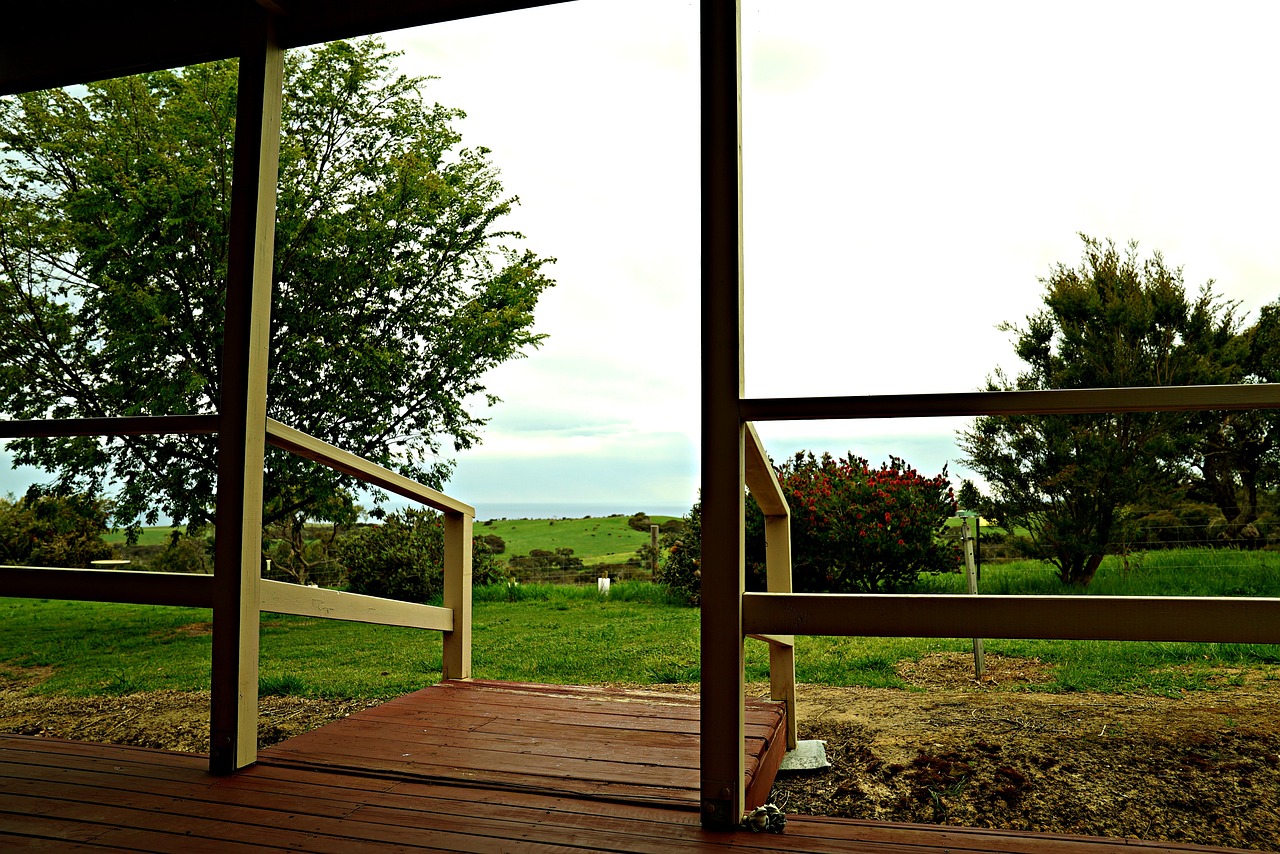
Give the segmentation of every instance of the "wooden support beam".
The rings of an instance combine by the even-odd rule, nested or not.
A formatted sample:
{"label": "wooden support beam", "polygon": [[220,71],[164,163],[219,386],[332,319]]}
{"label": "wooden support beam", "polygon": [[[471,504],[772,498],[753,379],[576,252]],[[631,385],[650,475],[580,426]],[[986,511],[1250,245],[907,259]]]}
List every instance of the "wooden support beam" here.
{"label": "wooden support beam", "polygon": [[[217,0],[126,0],[109,3],[76,1],[56,4],[6,3],[4,27],[0,29],[0,96],[212,61],[238,55],[236,11],[249,4]],[[549,5],[567,0],[314,0],[257,0],[257,4],[270,10],[285,10],[280,20],[280,43],[287,48],[359,37],[395,29]]]}
{"label": "wooden support beam", "polygon": [[701,477],[702,489],[700,794],[703,826],[720,830],[736,827],[744,809],[744,640],[741,617],[741,598],[744,588],[744,429],[737,407],[743,392],[740,71],[740,14],[738,0],[701,0],[701,112],[702,372]]}
{"label": "wooden support beam", "polygon": [[213,773],[227,774],[256,761],[262,508],[271,289],[284,53],[275,39],[273,20],[262,8],[246,6],[239,71],[221,390],[215,549],[215,588],[213,626],[210,766]]}
{"label": "wooden support beam", "polygon": [[202,575],[119,570],[34,567],[0,567],[0,597],[68,599],[84,601],[211,608],[213,603],[213,576]]}
{"label": "wooden support beam", "polygon": [[268,612],[450,632],[456,627],[451,609],[358,594],[264,579],[260,583],[260,611]]}
{"label": "wooden support beam", "polygon": [[748,633],[837,636],[1111,640],[1246,643],[1280,643],[1280,599],[1154,597],[853,594],[799,594],[745,593],[743,599],[743,621]]}
{"label": "wooden support beam", "polygon": [[473,516],[465,513],[446,512],[444,522],[444,606],[452,612],[453,626],[443,636],[443,679],[469,679],[471,675]]}

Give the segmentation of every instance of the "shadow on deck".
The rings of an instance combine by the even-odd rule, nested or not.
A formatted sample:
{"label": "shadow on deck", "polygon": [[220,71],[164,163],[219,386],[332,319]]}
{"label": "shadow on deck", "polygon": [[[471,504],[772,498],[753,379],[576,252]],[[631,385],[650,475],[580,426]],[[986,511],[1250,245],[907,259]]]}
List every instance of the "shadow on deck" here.
{"label": "shadow on deck", "polygon": [[[703,832],[698,815],[698,698],[644,691],[484,682],[446,682],[367,710],[260,752],[258,764],[226,778],[209,775],[206,756],[0,734],[0,850],[259,851],[277,849],[323,852],[379,850],[452,851],[615,851],[642,852],[748,850],[913,852],[989,852],[1228,851],[1163,843],[1043,836],[1014,832],[793,817],[782,835]],[[757,803],[767,798],[784,742],[780,705],[750,700],[747,715],[749,797]]]}

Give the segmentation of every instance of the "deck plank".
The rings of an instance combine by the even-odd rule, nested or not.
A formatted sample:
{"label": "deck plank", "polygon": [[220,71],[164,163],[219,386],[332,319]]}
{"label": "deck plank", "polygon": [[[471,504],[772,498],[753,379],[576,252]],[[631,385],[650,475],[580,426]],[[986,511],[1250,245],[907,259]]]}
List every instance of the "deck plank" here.
{"label": "deck plank", "polygon": [[[557,852],[608,851],[662,854],[674,850],[700,852],[875,852],[879,854],[1091,854],[1230,851],[1196,846],[1032,834],[998,830],[889,824],[813,817],[791,817],[785,834],[712,833],[702,830],[697,811],[697,698],[641,691],[460,681],[413,693],[260,752],[259,764],[226,777],[211,776],[206,756],[0,734],[0,849],[127,851],[376,851]],[[757,735],[748,741],[749,767],[770,783],[783,723],[777,705],[757,701],[747,714]]]}

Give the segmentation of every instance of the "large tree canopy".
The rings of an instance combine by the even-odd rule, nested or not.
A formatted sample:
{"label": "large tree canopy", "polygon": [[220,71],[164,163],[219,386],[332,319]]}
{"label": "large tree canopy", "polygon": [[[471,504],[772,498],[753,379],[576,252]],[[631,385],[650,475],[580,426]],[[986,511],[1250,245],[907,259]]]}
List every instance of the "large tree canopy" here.
{"label": "large tree canopy", "polygon": [[[550,260],[516,247],[522,237],[498,225],[517,200],[506,195],[485,148],[462,148],[454,124],[464,113],[423,101],[423,80],[395,74],[391,54],[375,39],[290,53],[286,63],[270,355],[269,416],[432,485],[439,485],[453,463],[443,455],[472,446],[484,420],[471,409],[497,400],[484,394],[483,373],[538,343],[532,314],[541,291],[552,284],[542,270]],[[0,101],[0,409],[11,419],[209,413],[217,408],[236,90],[234,61],[93,83],[81,90],[35,92]],[[61,487],[97,494],[116,490],[116,520],[212,522],[215,441],[211,436],[13,441],[16,461],[55,471]],[[340,514],[350,498],[334,503],[336,476],[308,462],[269,452],[265,520]]]}
{"label": "large tree canopy", "polygon": [[[1196,439],[1185,415],[1177,413],[1118,413],[1101,415],[981,417],[957,438],[969,465],[992,485],[992,506],[985,509],[1008,528],[1027,528],[1039,555],[1055,565],[1063,583],[1087,585],[1117,534],[1122,509],[1155,493],[1175,493],[1186,481],[1185,463]],[[1222,358],[1236,334],[1235,306],[1222,304],[1207,283],[1194,298],[1187,296],[1180,269],[1168,267],[1158,252],[1143,261],[1132,244],[1123,255],[1112,243],[1084,237],[1084,256],[1078,269],[1057,264],[1043,281],[1045,310],[1027,318],[1026,326],[1003,326],[1015,335],[1015,351],[1027,368],[1012,380],[998,370],[988,384],[988,390],[1134,387],[1229,382],[1233,370]]]}

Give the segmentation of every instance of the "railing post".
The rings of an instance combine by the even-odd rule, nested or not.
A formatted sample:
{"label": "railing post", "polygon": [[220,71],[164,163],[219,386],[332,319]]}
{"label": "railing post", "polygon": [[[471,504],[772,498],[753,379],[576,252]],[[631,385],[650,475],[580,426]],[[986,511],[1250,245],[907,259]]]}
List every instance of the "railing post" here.
{"label": "railing post", "polygon": [[744,391],[742,367],[742,243],[740,129],[740,29],[738,0],[702,0],[700,7],[702,324],[701,329],[702,371],[701,478],[702,489],[700,787],[703,826],[722,830],[737,827],[744,808],[744,637],[742,629],[742,598],[744,591],[743,445],[744,427],[738,409]]}
{"label": "railing post", "polygon": [[256,762],[262,510],[270,315],[283,67],[283,52],[275,38],[272,17],[260,7],[246,3],[242,54],[239,67],[225,319],[219,417],[210,722],[210,769],[223,775]]}
{"label": "railing post", "polygon": [[[745,430],[744,464],[747,487],[763,513],[766,550],[767,591],[771,593],[789,593],[793,591],[792,582],[790,512],[780,484],[754,424],[746,423]],[[794,636],[786,635],[765,638],[769,644],[771,699],[784,702],[787,712],[787,749],[792,750],[797,746],[798,738],[796,710]]]}
{"label": "railing post", "polygon": [[443,633],[442,675],[444,679],[467,679],[471,677],[472,585],[473,515],[446,510],[444,514],[444,582],[443,605],[453,611],[453,630]]}
{"label": "railing post", "polygon": [[[785,703],[787,717],[787,750],[794,750],[798,742],[796,702],[794,636],[782,636],[779,640],[787,643],[769,643],[771,699]],[[766,515],[765,522],[767,587],[769,592],[792,593],[792,579],[790,524],[789,515]]]}

